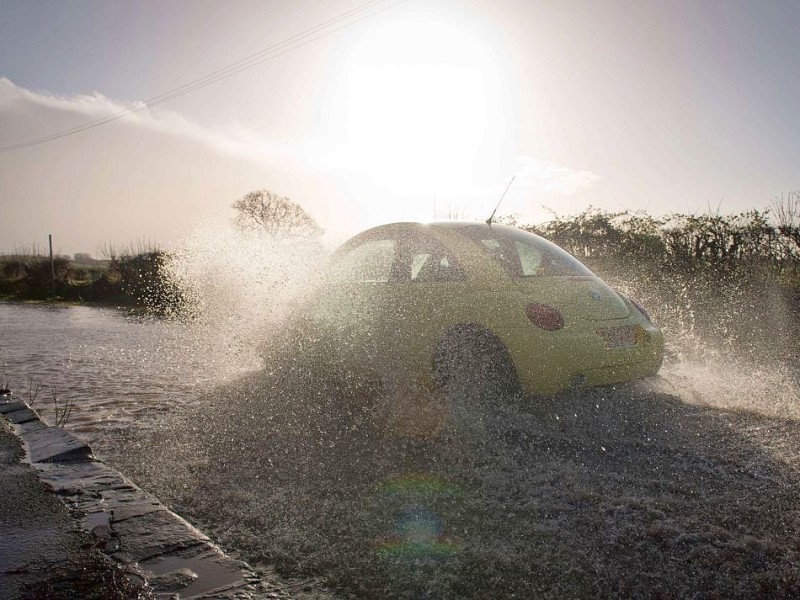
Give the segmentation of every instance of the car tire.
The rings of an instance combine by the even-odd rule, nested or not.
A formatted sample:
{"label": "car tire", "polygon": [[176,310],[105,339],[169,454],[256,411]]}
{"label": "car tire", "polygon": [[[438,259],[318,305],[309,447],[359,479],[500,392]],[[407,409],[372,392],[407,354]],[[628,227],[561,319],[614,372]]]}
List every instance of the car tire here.
{"label": "car tire", "polygon": [[474,405],[486,405],[518,393],[519,383],[512,360],[504,344],[492,333],[477,325],[463,325],[453,329],[445,335],[438,346],[433,359],[434,382],[450,396],[457,396],[468,401]]}

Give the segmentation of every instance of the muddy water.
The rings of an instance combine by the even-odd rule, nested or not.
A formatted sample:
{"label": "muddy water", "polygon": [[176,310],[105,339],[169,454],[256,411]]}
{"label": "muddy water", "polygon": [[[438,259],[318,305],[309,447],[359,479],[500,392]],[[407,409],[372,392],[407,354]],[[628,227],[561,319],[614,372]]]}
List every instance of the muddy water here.
{"label": "muddy water", "polygon": [[190,401],[196,393],[230,373],[255,368],[255,362],[235,353],[214,351],[215,347],[230,346],[231,339],[222,342],[203,334],[192,325],[132,315],[122,310],[79,306],[53,307],[49,306],[0,303],[0,383],[7,384],[15,394],[28,401],[35,398],[34,406],[52,423],[55,418],[53,394],[58,398],[60,407],[73,404],[68,428],[90,442],[103,444],[120,429],[147,426],[155,421],[158,414]]}

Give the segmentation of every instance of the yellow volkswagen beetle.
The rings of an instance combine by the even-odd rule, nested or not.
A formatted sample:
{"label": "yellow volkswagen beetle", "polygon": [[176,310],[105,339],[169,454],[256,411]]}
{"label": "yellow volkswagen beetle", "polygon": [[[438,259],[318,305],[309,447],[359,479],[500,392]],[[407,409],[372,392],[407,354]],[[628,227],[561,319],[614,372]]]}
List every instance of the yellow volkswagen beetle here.
{"label": "yellow volkswagen beetle", "polygon": [[662,364],[663,334],[638,304],[616,292],[563,249],[535,234],[503,225],[466,222],[429,223],[397,223],[376,227],[353,237],[334,254],[317,293],[311,296],[303,313],[303,343],[315,369],[379,384],[382,389],[414,393],[440,389],[461,377],[485,389],[518,390],[526,394],[551,394],[566,388],[612,384],[654,375]]}

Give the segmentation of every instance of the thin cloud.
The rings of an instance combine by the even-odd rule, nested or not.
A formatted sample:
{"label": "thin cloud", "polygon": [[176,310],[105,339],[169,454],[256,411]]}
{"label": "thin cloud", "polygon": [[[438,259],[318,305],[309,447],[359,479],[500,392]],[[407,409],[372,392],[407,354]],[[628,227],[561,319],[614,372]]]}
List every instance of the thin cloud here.
{"label": "thin cloud", "polygon": [[565,195],[571,195],[582,189],[590,188],[601,179],[599,175],[587,170],[576,170],[553,162],[539,160],[530,156],[520,156],[518,160],[515,183],[519,188]]}
{"label": "thin cloud", "polygon": [[144,103],[131,103],[124,105],[97,93],[89,95],[83,94],[64,96],[57,95],[46,92],[37,92],[18,86],[6,77],[0,77],[0,110],[6,112],[24,109],[31,105],[75,113],[94,118],[108,116],[115,113],[132,110],[138,110],[144,107]]}
{"label": "thin cloud", "polygon": [[[276,159],[287,156],[291,150],[271,143],[252,132],[240,128],[235,135],[228,132],[215,131],[204,127],[175,112],[161,108],[151,109],[141,101],[123,102],[115,100],[96,92],[91,94],[58,95],[47,92],[32,91],[15,84],[3,76],[0,80],[0,117],[15,115],[37,115],[43,110],[50,112],[55,111],[80,116],[88,121],[122,115],[119,123],[198,142],[221,152],[238,157],[256,161]],[[2,144],[12,144],[21,140],[4,139]],[[102,127],[114,127],[112,123]]]}

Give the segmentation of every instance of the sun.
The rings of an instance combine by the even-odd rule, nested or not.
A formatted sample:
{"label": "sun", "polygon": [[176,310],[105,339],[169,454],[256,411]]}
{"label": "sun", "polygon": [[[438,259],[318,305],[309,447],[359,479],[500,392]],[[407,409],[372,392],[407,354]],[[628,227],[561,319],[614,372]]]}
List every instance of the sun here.
{"label": "sun", "polygon": [[356,174],[379,187],[403,196],[440,197],[470,186],[507,127],[500,71],[490,45],[477,29],[466,26],[464,22],[433,14],[413,13],[378,24],[353,41],[342,64],[332,111],[336,116],[337,140],[326,157],[328,166]]}

